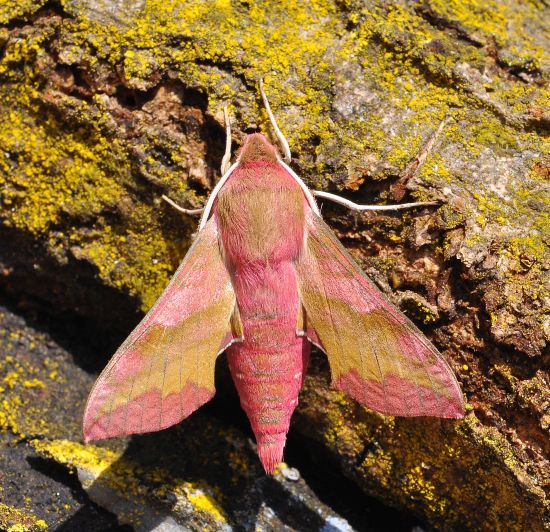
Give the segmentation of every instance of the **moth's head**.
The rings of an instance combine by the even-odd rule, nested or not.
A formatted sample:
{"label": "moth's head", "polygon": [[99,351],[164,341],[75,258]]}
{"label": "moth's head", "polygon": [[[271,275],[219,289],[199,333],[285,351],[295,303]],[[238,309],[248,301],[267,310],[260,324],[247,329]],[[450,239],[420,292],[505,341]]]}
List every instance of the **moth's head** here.
{"label": "moth's head", "polygon": [[238,158],[239,164],[244,164],[254,162],[272,162],[276,163],[279,159],[278,149],[261,133],[254,133],[247,136],[239,152]]}

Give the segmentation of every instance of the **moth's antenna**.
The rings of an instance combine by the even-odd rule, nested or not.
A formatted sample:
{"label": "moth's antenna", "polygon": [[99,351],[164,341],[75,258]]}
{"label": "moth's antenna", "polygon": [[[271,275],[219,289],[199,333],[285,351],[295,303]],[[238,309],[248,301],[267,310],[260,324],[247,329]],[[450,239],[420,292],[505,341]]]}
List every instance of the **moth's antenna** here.
{"label": "moth's antenna", "polygon": [[231,137],[231,125],[227,105],[225,105],[223,110],[224,112],[224,118],[226,129],[226,146],[224,155],[222,159],[221,166],[221,174],[223,177],[228,170],[230,166],[231,152],[231,146],[232,142]]}
{"label": "moth's antenna", "polygon": [[279,128],[268,101],[267,96],[264,90],[263,81],[260,77],[259,84],[259,89],[266,111],[268,115],[273,128],[283,150],[284,158],[285,161],[288,165],[291,161],[291,155],[290,148],[288,142]]}

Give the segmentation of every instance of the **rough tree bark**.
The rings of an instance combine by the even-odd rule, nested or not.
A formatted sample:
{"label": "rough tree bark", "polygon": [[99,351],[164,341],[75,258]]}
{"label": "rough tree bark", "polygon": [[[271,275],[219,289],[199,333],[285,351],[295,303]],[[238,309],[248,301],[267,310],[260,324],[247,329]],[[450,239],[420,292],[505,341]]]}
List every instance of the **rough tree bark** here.
{"label": "rough tree bark", "polygon": [[[2,294],[23,313],[46,311],[71,326],[58,335],[70,354],[43,350],[44,333],[31,333],[14,317],[4,318],[0,415],[2,457],[33,455],[38,470],[53,460],[78,470],[85,485],[101,475],[114,494],[126,482],[141,496],[163,502],[167,492],[183,497],[191,509],[174,517],[192,527],[227,527],[255,520],[232,502],[232,493],[246,484],[258,509],[272,488],[251,483],[263,481],[241,428],[227,428],[216,406],[157,440],[146,437],[105,447],[81,447],[78,426],[86,391],[94,377],[80,368],[99,370],[112,346],[156,299],[189,245],[197,220],[178,214],[160,200],[163,193],[185,206],[199,207],[215,183],[223,151],[223,103],[230,103],[236,147],[247,127],[268,126],[255,85],[263,75],[276,116],[292,147],[295,168],[312,187],[338,192],[358,202],[396,202],[405,198],[439,200],[442,206],[402,215],[353,215],[327,203],[323,215],[377,283],[433,340],[457,373],[468,402],[465,420],[395,419],[368,411],[329,387],[328,367],[320,355],[314,359],[293,425],[290,444],[330,481],[337,470],[353,482],[352,488],[412,514],[436,529],[501,530],[543,530],[548,525],[550,389],[546,343],[550,329],[548,313],[549,225],[550,127],[548,5],[543,0],[381,1],[360,0],[291,2],[253,1],[0,0],[0,252]],[[0,523],[19,523],[36,529],[70,518],[71,509],[46,510],[37,502],[20,502],[13,487],[0,507]],[[397,179],[444,117],[449,120],[434,149],[416,175]],[[177,448],[187,456],[174,478],[171,459],[152,457],[138,449],[153,448],[169,440],[165,455]],[[290,506],[282,522],[299,530],[312,522],[292,521],[301,510]],[[276,526],[257,510],[257,521]],[[229,403],[235,417],[239,408],[234,398]],[[29,473],[28,486],[41,482]]]}

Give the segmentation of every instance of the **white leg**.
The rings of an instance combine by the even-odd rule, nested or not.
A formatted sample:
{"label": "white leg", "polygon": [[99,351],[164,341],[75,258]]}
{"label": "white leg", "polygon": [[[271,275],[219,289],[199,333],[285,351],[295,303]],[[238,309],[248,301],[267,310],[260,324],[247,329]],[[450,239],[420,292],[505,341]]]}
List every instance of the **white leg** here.
{"label": "white leg", "polygon": [[185,214],[192,215],[201,214],[204,210],[204,206],[203,208],[193,209],[186,209],[181,207],[165,195],[162,195],[162,199],[179,211]]}
{"label": "white leg", "polygon": [[270,107],[267,97],[264,90],[263,84],[263,80],[264,79],[260,78],[259,83],[259,89],[262,99],[270,120],[273,128],[280,143],[283,151],[284,160],[288,165],[291,161],[291,157],[290,148],[288,142],[281,131],[278,126],[275,118]]}
{"label": "white leg", "polygon": [[224,155],[222,159],[221,166],[221,176],[225,175],[230,166],[231,152],[231,126],[227,106],[224,106],[224,118],[226,129],[226,147]]}
{"label": "white leg", "polygon": [[376,210],[385,211],[398,210],[426,206],[433,206],[441,204],[435,201],[431,202],[418,202],[395,205],[363,205],[357,204],[345,198],[326,192],[313,190],[310,192],[315,196],[329,200],[356,211],[378,211]]}
{"label": "white leg", "polygon": [[[396,184],[397,186],[394,195],[395,199],[401,199],[405,194],[405,188],[406,184],[418,171],[425,161],[427,157],[448,121],[447,117],[442,120],[437,129],[430,137],[420,153],[408,165],[400,176]],[[322,191],[311,191],[314,196],[326,199],[334,202],[356,211],[393,211],[418,207],[431,206],[436,206],[441,204],[435,201],[427,202],[417,202],[393,205],[360,205],[334,194]]]}

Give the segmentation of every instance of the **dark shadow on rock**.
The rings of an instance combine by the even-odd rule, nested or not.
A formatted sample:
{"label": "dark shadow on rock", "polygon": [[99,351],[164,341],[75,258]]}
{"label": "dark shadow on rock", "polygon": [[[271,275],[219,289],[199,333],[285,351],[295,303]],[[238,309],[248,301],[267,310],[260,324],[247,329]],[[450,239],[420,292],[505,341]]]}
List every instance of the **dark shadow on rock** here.
{"label": "dark shadow on rock", "polygon": [[82,502],[88,499],[79,482],[76,476],[69,473],[65,467],[52,460],[47,459],[40,456],[32,455],[27,457],[27,462],[32,468],[34,470],[48,477],[58,483],[64,485],[70,489],[72,494],[78,502]]}
{"label": "dark shadow on rock", "polygon": [[363,532],[384,532],[390,530],[394,532],[409,532],[415,528],[424,526],[415,516],[395,509],[391,510],[379,500],[365,494],[357,488],[356,484],[341,474],[341,468],[334,462],[334,458],[316,441],[291,429],[285,449],[285,459],[288,464],[299,469],[302,477],[316,494],[320,501],[329,506],[336,512],[345,517],[352,527]]}
{"label": "dark shadow on rock", "polygon": [[73,497],[82,506],[70,518],[55,528],[56,531],[73,532],[79,532],[83,530],[91,532],[110,531],[131,532],[131,527],[119,525],[116,516],[91,501],[75,475],[70,474],[64,466],[53,461],[37,456],[28,456],[27,461],[32,469],[53,480],[58,484],[61,484],[69,488]]}
{"label": "dark shadow on rock", "polygon": [[137,301],[101,283],[93,266],[87,262],[69,259],[66,265],[61,266],[48,259],[40,244],[35,243],[30,236],[19,231],[0,229],[0,266],[6,273],[0,277],[0,295],[2,303],[15,313],[21,315],[32,328],[48,334],[62,347],[72,354],[76,364],[89,372],[96,372],[102,369],[114,351],[141,317]]}
{"label": "dark shadow on rock", "polygon": [[[298,412],[294,414],[285,449],[285,460],[290,466],[298,469],[303,479],[315,493],[319,500],[347,519],[352,527],[363,532],[384,532],[388,530],[395,532],[408,532],[416,526],[424,527],[421,522],[411,514],[389,508],[378,499],[367,495],[359,489],[356,483],[343,475],[341,466],[320,442],[306,436],[298,425],[301,420]],[[309,373],[326,376],[326,384],[329,385],[330,369],[326,355],[314,347],[310,360]]]}
{"label": "dark shadow on rock", "polygon": [[[56,528],[54,532],[132,532],[133,528],[127,525],[119,525],[115,516],[106,511],[91,502],[90,504],[81,508],[70,518]],[[106,521],[104,515],[110,516],[110,521]],[[100,520],[100,514],[102,514],[102,518]]]}

